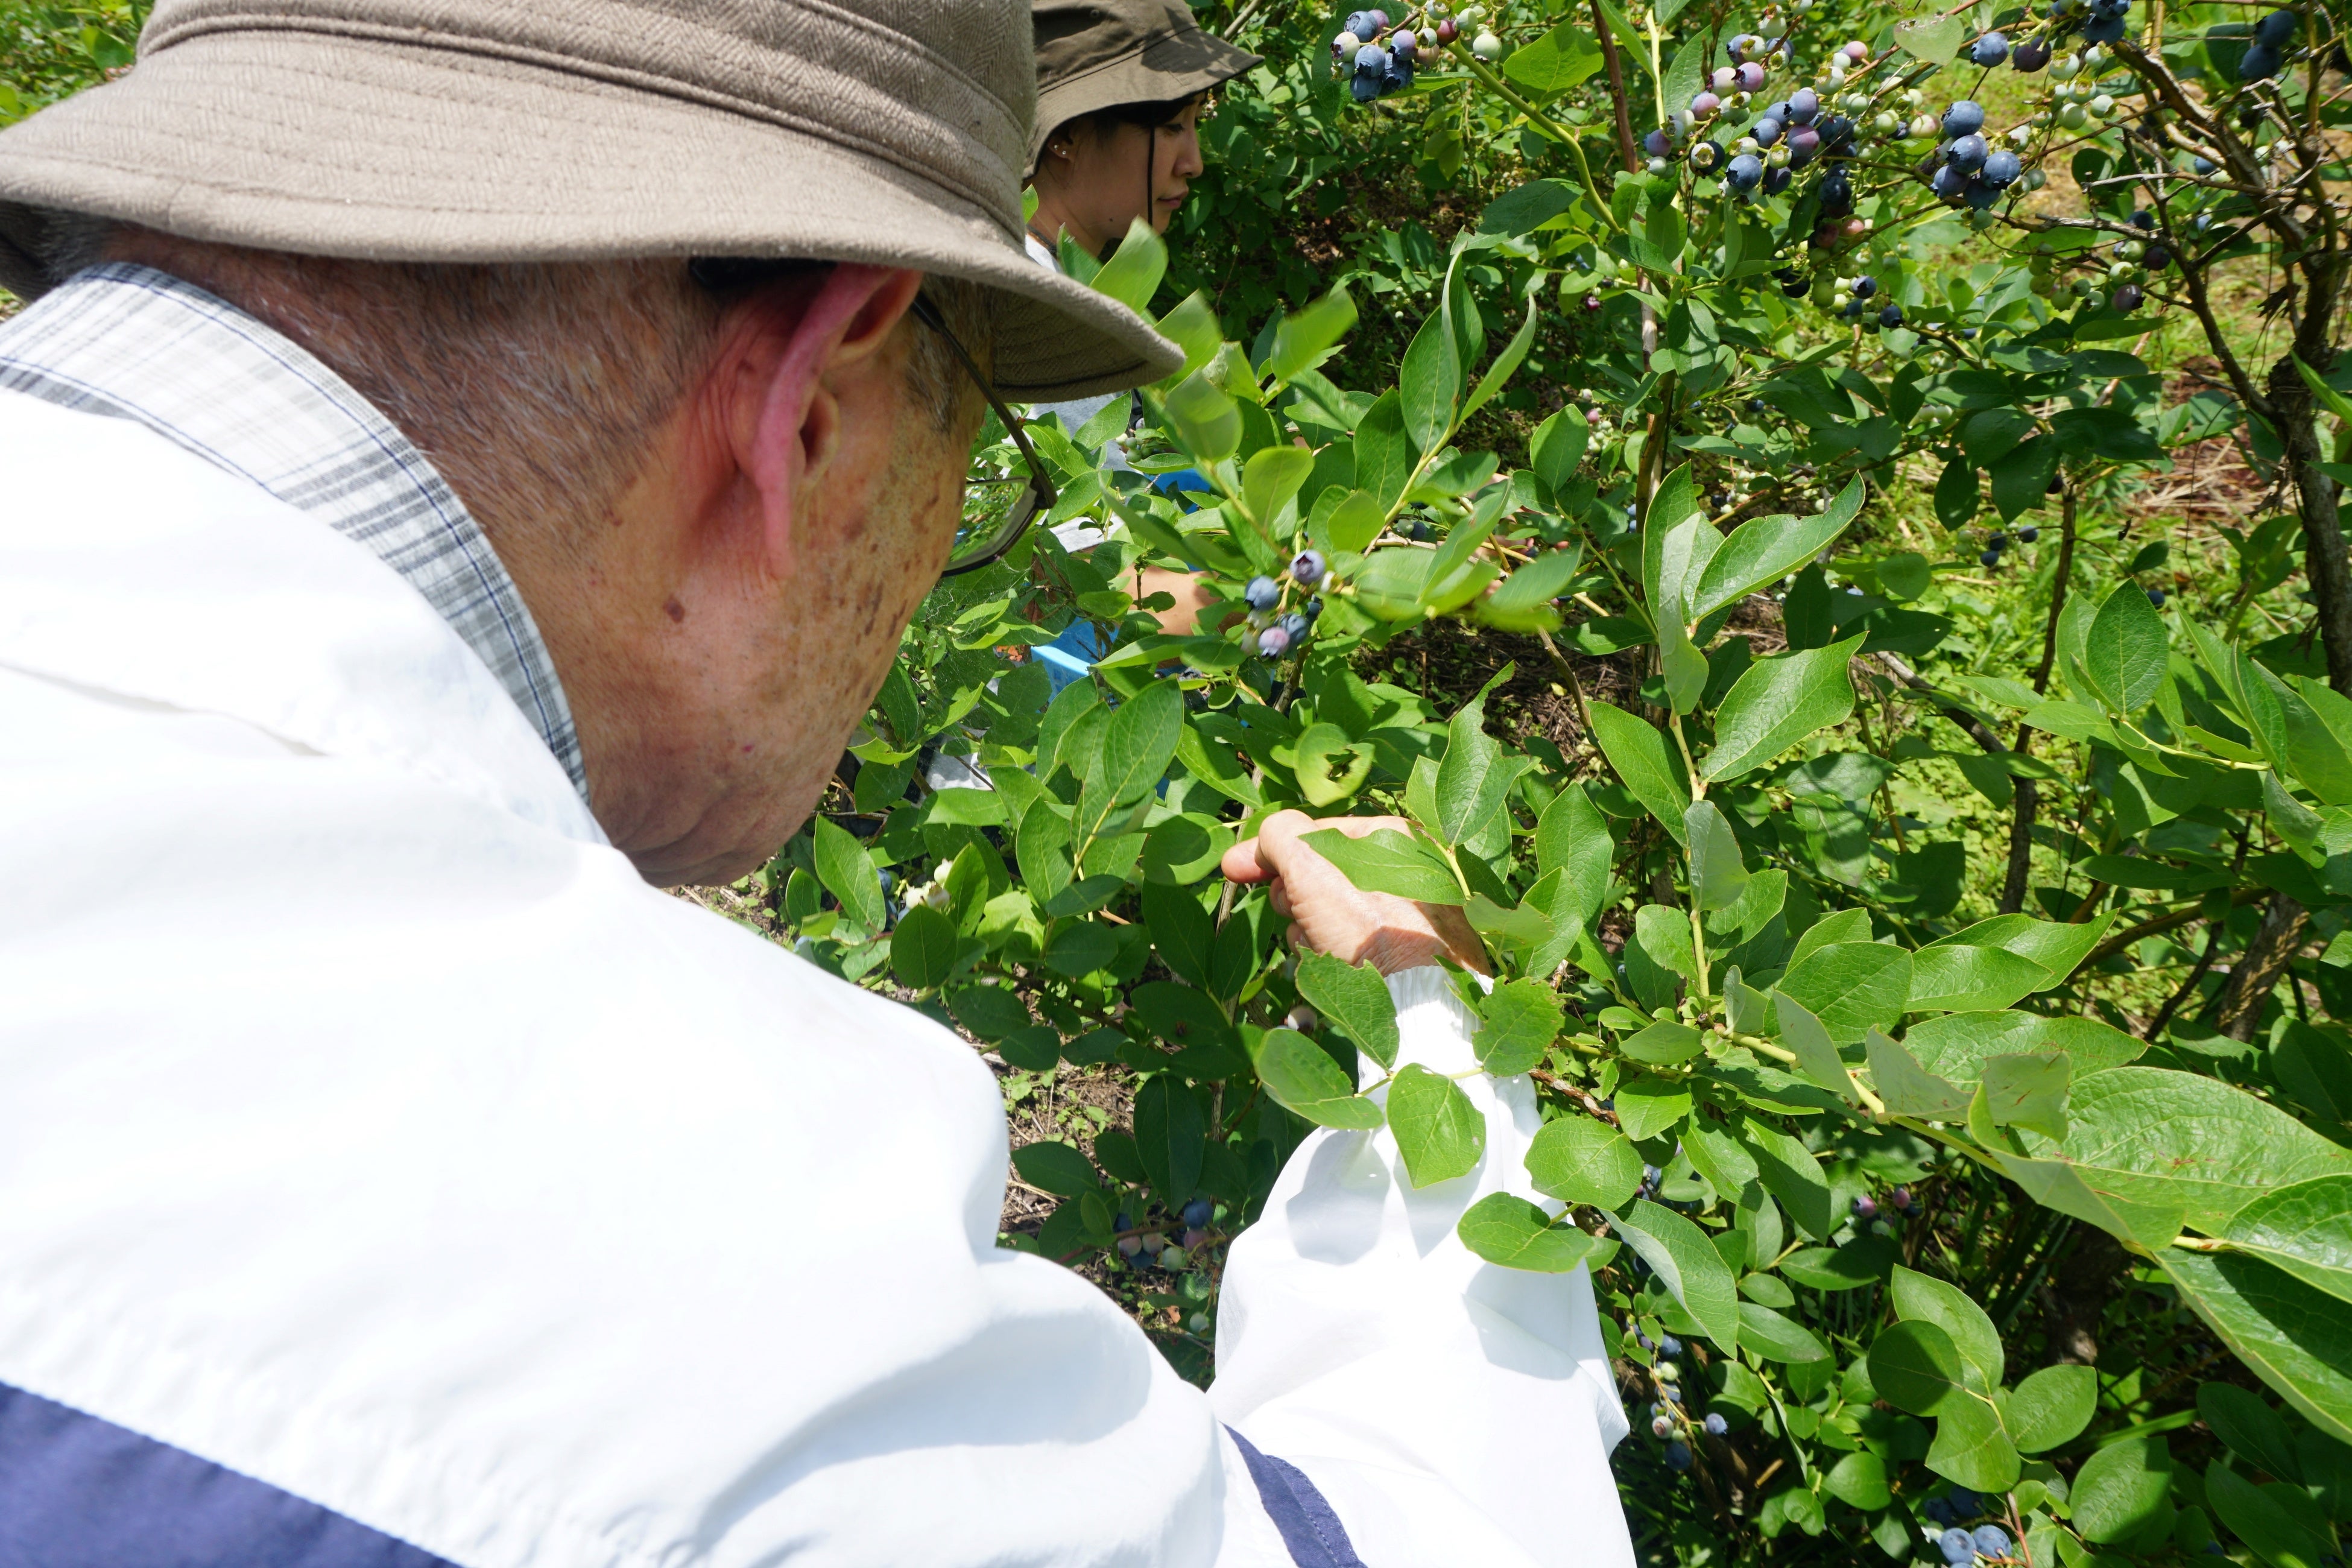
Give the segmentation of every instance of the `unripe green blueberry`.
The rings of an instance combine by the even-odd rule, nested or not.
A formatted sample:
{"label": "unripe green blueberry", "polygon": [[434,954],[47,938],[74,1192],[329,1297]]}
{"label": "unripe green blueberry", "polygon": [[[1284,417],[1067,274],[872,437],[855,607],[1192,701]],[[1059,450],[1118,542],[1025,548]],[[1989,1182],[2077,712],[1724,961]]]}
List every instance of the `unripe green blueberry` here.
{"label": "unripe green blueberry", "polygon": [[2141,269],[2132,263],[2120,261],[2111,265],[2106,274],[2110,282],[2120,284],[2134,281],[2140,276]]}
{"label": "unripe green blueberry", "polygon": [[2090,118],[2087,110],[2080,103],[2069,103],[2063,108],[2059,115],[2059,122],[2067,130],[2081,130],[2086,126]]}
{"label": "unripe green blueberry", "polygon": [[1481,32],[1474,40],[1472,46],[1473,54],[1481,60],[1491,64],[1501,58],[1504,49],[1501,41],[1493,32]]}
{"label": "unripe green blueberry", "polygon": [[2038,191],[2046,184],[2046,175],[2041,168],[2034,168],[2027,171],[2019,183],[2020,186],[2027,192]]}
{"label": "unripe green blueberry", "polygon": [[2093,289],[2083,296],[2083,305],[2084,309],[2095,311],[2102,308],[2105,302],[2105,294]]}
{"label": "unripe green blueberry", "polygon": [[2116,104],[2112,96],[2102,93],[2090,100],[2087,106],[2091,113],[2102,119],[2111,118],[2116,111]]}
{"label": "unripe green blueberry", "polygon": [[2125,239],[2116,246],[2116,255],[2123,261],[2137,262],[2142,259],[2146,254],[2146,247],[2143,242],[2133,239]]}

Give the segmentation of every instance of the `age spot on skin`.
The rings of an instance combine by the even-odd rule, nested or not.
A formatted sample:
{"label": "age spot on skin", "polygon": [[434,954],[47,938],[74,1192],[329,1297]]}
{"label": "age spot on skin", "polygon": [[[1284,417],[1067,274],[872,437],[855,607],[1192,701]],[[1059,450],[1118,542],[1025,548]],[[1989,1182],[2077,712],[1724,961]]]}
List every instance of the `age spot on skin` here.
{"label": "age spot on skin", "polygon": [[682,623],[686,616],[686,609],[677,598],[671,596],[665,605],[666,613],[674,623]]}

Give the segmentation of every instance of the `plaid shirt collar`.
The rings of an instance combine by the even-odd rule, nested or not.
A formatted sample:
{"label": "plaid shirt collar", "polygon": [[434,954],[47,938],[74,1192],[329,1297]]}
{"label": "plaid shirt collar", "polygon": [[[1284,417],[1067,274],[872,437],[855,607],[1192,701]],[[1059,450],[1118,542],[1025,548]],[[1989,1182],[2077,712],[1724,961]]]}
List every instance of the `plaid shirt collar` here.
{"label": "plaid shirt collar", "polygon": [[69,408],[133,420],[362,543],[421,593],[499,679],[585,798],[586,779],[575,727],[546,647],[513,582],[466,508],[420,451],[356,392],[305,350],[238,309],[169,274],[136,265],[110,264],[85,270],[0,327],[0,386]]}

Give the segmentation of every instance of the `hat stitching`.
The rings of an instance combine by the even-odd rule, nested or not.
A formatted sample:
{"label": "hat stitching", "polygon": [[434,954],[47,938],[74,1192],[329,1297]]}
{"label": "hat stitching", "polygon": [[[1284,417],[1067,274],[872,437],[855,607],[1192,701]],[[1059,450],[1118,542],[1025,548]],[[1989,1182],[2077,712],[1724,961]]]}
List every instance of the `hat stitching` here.
{"label": "hat stitching", "polygon": [[[967,182],[959,182],[952,168],[931,165],[888,144],[841,127],[668,77],[658,77],[602,63],[452,34],[422,38],[417,31],[361,23],[322,25],[275,21],[257,26],[190,26],[170,40],[175,46],[201,34],[233,36],[242,33],[300,34],[358,38],[414,49],[504,61],[544,69],[558,77],[573,77],[733,112],[877,157],[969,201],[972,194]],[[1021,232],[1017,216],[991,210],[988,216],[1010,236]],[[1003,100],[959,71],[957,79],[1002,110]],[[983,139],[960,133],[992,161],[994,156]],[[887,35],[919,50],[922,46],[896,33]]]}

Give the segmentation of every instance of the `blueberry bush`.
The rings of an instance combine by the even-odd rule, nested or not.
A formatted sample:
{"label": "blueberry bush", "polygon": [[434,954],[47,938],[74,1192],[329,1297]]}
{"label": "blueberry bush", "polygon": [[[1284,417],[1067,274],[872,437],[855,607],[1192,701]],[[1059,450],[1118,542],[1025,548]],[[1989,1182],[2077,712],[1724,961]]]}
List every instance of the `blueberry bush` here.
{"label": "blueberry bush", "polygon": [[[2340,370],[2343,81],[2334,13],[2095,2],[1900,17],[1812,0],[1780,9],[1588,4],[1345,13],[1244,7],[1267,64],[1225,95],[1203,136],[1231,155],[1167,249],[1140,231],[1103,263],[1065,249],[1064,267],[1159,318],[1187,365],[1079,430],[1035,426],[1074,534],[944,586],[913,630],[831,808],[753,889],[813,960],[910,998],[990,1047],[1013,1083],[1111,1081],[1121,1110],[1019,1147],[1016,1176],[1055,1206],[1006,1239],[1087,1270],[1137,1306],[1181,1368],[1208,1375],[1222,1255],[1309,1127],[1391,1130],[1418,1184],[1459,1178],[1485,1157],[1459,1085],[1396,1058],[1395,1016],[1375,975],[1289,948],[1264,895],[1215,876],[1219,854],[1276,810],[1404,817],[1412,830],[1310,837],[1358,885],[1462,908],[1488,947],[1492,984],[1460,976],[1486,1071],[1532,1076],[1549,1117],[1525,1173],[1544,1203],[1489,1197],[1463,1220],[1462,1241],[1500,1268],[1594,1270],[1635,1436],[1615,1459],[1646,1558],[2082,1563],[2210,1555],[2315,1565],[2335,1555],[2352,1489],[2352,1037],[2336,1021],[2352,943],[2352,622],[2335,503],[2352,423]],[[2254,477],[2224,528],[2229,570],[2184,570],[2117,523],[2125,499],[2217,447]],[[1189,629],[1171,622],[1143,568],[1180,568],[1212,603]],[[992,478],[1013,460],[993,428],[976,460]],[[2229,303],[2259,277],[2258,317]]]}
{"label": "blueberry bush", "polygon": [[[1047,532],[931,596],[820,814],[758,878],[704,896],[845,978],[898,994],[982,1043],[1025,1121],[1005,1243],[1068,1263],[1131,1306],[1181,1371],[1210,1376],[1223,1254],[1311,1128],[1390,1129],[1417,1184],[1457,1179],[1486,1157],[1458,1084],[1398,1059],[1394,1012],[1376,974],[1292,949],[1264,893],[1218,877],[1218,857],[1276,810],[1403,818],[1411,829],[1314,839],[1358,884],[1460,908],[1487,946],[1492,983],[1459,975],[1485,1071],[1532,1078],[1548,1117],[1524,1173],[1543,1202],[1488,1198],[1459,1234],[1497,1268],[1592,1271],[1633,1435],[1613,1458],[1643,1561],[2084,1564],[2221,1557],[2299,1568],[2336,1561],[2352,1501],[2352,598],[2336,498],[2352,468],[2344,332],[2347,88],[2341,8],[2091,0],[1899,13],[1847,0],[1547,0],[1353,12],[1245,0],[1202,15],[1268,57],[1204,122],[1211,167],[1165,247],[1145,235],[1066,268],[1160,320],[1185,368],[1079,428],[1031,427],[1061,493]],[[119,63],[110,12],[26,11],[0,79],[27,107]],[[2138,503],[2220,453],[2239,479],[2168,539]],[[1004,431],[989,428],[974,477],[1016,472]],[[1152,568],[1176,571],[1210,605],[1189,624]]]}

